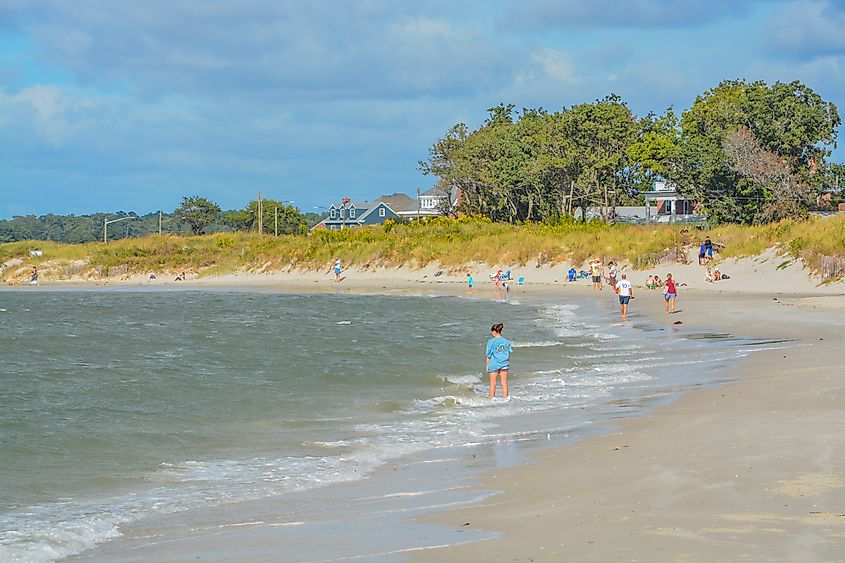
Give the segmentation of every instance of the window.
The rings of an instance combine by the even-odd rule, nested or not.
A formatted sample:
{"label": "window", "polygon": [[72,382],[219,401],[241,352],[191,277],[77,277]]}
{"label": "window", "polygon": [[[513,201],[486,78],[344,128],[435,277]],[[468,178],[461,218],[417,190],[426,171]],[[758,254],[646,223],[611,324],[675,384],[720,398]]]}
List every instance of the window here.
{"label": "window", "polygon": [[356,210],[354,207],[350,207],[349,210],[349,218],[355,218],[356,216]]}
{"label": "window", "polygon": [[382,208],[379,208],[379,217],[385,217],[386,213],[386,211],[384,207],[380,207]]}
{"label": "window", "polygon": [[330,210],[330,217],[331,219],[335,219],[337,216],[336,209],[332,208]]}

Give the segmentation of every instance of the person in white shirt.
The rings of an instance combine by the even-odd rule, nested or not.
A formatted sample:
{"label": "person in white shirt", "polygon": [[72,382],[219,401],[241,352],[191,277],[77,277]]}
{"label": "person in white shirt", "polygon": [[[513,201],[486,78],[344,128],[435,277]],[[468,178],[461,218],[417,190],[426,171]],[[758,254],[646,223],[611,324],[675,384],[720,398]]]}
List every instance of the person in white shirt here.
{"label": "person in white shirt", "polygon": [[618,291],[621,313],[621,318],[624,322],[627,317],[627,312],[628,304],[632,296],[632,284],[626,279],[626,274],[622,274],[621,277],[616,286]]}

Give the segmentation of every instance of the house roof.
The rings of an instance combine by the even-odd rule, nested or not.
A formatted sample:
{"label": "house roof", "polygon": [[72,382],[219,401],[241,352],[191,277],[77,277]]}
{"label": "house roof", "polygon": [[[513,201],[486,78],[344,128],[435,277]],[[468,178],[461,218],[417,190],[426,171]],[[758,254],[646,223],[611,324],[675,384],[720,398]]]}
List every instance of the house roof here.
{"label": "house roof", "polygon": [[395,212],[413,209],[417,208],[417,201],[404,193],[397,192],[390,195],[384,195],[377,198],[376,202],[382,202],[386,204]]}

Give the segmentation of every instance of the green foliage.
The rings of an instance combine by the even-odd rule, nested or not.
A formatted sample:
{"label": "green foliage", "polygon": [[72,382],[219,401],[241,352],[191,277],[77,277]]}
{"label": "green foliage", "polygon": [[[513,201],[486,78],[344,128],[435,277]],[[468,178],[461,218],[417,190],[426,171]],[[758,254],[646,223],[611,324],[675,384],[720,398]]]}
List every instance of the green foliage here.
{"label": "green foliage", "polygon": [[[264,234],[275,234],[277,225],[276,220],[278,209],[278,234],[301,234],[304,226],[307,232],[306,219],[298,209],[291,205],[271,199],[262,199],[262,226]],[[258,222],[258,200],[253,200],[247,206],[243,213],[248,219],[245,230],[257,230]]]}
{"label": "green foliage", "polygon": [[605,210],[628,199],[633,187],[629,171],[631,167],[628,150],[638,136],[640,125],[625,103],[616,96],[609,96],[592,104],[584,104],[552,114],[540,109],[524,109],[519,116],[514,117],[514,106],[501,104],[488,110],[491,115],[479,130],[469,132],[464,124],[457,124],[431,148],[429,160],[419,167],[424,173],[438,175],[445,186],[459,186],[461,190],[460,211],[470,215],[483,215],[500,222],[542,221],[593,205],[599,205]]}
{"label": "green foliage", "polygon": [[[691,108],[682,114],[677,154],[671,161],[666,176],[687,193],[701,201],[706,212],[713,221],[750,223],[765,215],[760,212],[772,202],[782,203],[773,191],[779,188],[755,182],[739,172],[724,150],[726,140],[740,128],[746,128],[763,150],[789,163],[792,173],[805,179],[810,176],[810,166],[821,164],[836,142],[837,128],[841,122],[835,105],[825,101],[808,87],[798,82],[786,84],[778,82],[771,86],[763,82],[725,81],[697,98]],[[774,218],[778,213],[769,213]]]}
{"label": "green foliage", "polygon": [[221,212],[219,205],[205,198],[198,196],[192,196],[190,197],[184,197],[182,203],[173,213],[185,221],[195,235],[201,234],[211,225],[217,220]]}
{"label": "green foliage", "polygon": [[[107,245],[92,243],[72,245],[32,241],[0,244],[0,261],[21,257],[24,261],[20,274],[14,267],[0,274],[0,279],[23,279],[31,265],[37,265],[48,280],[66,277],[72,272],[90,271],[126,266],[129,273],[172,273],[187,271],[207,275],[260,270],[264,272],[291,268],[322,269],[340,256],[346,264],[361,267],[424,266],[433,262],[447,268],[460,268],[470,264],[580,264],[592,257],[647,264],[651,258],[696,242],[693,235],[683,226],[659,225],[609,225],[601,221],[581,222],[564,217],[557,221],[516,225],[491,222],[489,218],[465,217],[455,219],[441,217],[419,222],[334,231],[322,230],[305,237],[289,235],[273,237],[241,232],[189,237],[150,237],[117,240]],[[775,247],[815,269],[821,255],[845,257],[845,215],[832,218],[782,222],[755,226],[724,225],[714,228],[710,234],[714,241],[724,246],[721,257],[753,256]],[[42,249],[43,257],[29,257],[28,251]]]}
{"label": "green foliage", "polygon": [[[601,210],[604,219],[612,219],[612,207],[637,201],[639,192],[657,179],[670,180],[685,194],[700,201],[713,223],[768,221],[804,215],[812,200],[808,193],[831,185],[831,170],[824,161],[835,144],[840,120],[836,107],[800,82],[768,84],[735,80],[724,82],[697,97],[693,105],[678,118],[670,107],[664,115],[636,118],[622,99],[615,95],[551,113],[541,109],[524,109],[518,115],[511,103],[488,108],[489,116],[481,127],[471,132],[464,123],[455,125],[431,147],[428,161],[419,163],[421,172],[440,177],[440,185],[461,188],[460,212],[511,223],[548,220],[592,208]],[[764,181],[766,174],[748,175],[724,149],[727,138],[746,127],[763,152],[788,163],[791,176],[779,175],[783,182]]]}

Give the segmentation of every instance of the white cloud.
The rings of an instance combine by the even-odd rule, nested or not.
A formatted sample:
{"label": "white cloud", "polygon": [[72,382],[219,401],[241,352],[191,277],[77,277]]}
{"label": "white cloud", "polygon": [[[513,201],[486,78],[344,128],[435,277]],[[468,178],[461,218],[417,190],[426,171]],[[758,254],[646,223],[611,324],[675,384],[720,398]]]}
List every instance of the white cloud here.
{"label": "white cloud", "polygon": [[808,59],[833,55],[845,57],[845,5],[827,1],[800,1],[784,6],[771,17],[763,34],[763,41],[767,48],[774,53]]}
{"label": "white cloud", "polygon": [[566,84],[573,85],[581,82],[581,78],[577,75],[575,67],[568,54],[551,48],[543,48],[536,51],[532,54],[532,59],[539,64],[542,69],[547,76],[555,80]]}

